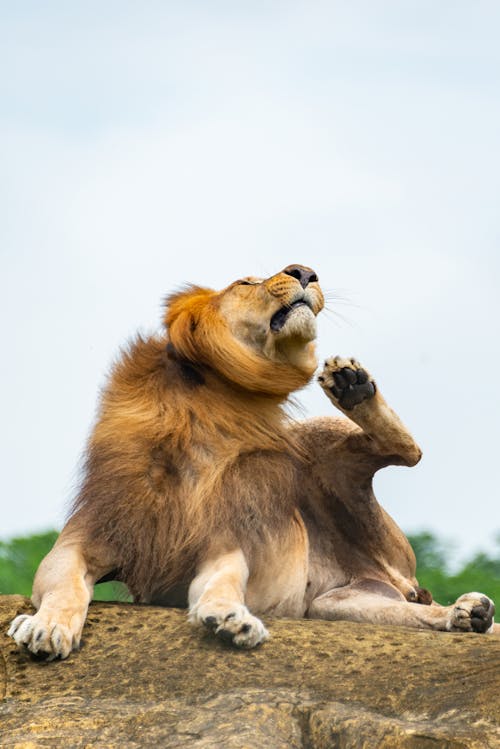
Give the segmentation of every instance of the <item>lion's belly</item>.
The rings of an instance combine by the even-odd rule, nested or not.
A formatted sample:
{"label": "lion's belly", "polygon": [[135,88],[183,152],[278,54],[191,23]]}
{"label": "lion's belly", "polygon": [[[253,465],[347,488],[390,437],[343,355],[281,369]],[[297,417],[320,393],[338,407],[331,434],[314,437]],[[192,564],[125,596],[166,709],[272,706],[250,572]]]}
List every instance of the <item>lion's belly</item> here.
{"label": "lion's belly", "polygon": [[255,585],[249,585],[247,590],[246,601],[249,608],[253,613],[262,615],[266,614],[294,618],[303,618],[306,609],[305,594],[307,582],[306,575],[301,574],[301,570],[297,570],[298,574],[287,577],[275,570],[270,570],[269,580],[260,579]]}

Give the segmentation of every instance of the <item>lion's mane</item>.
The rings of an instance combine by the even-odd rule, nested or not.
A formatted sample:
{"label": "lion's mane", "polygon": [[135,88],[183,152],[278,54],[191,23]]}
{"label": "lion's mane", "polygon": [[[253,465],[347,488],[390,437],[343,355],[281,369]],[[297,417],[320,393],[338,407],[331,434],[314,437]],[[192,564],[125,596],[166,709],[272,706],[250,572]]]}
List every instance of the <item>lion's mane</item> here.
{"label": "lion's mane", "polygon": [[137,600],[153,601],[191,576],[199,559],[212,546],[222,548],[236,538],[243,549],[255,546],[264,533],[279,536],[280,529],[288,526],[295,507],[295,476],[300,457],[298,445],[293,445],[281,405],[288,393],[306,384],[312,373],[285,363],[272,362],[236,341],[218,310],[218,294],[206,288],[190,287],[167,299],[165,321],[166,335],[147,338],[137,337],[122,353],[103,392],[97,421],[88,445],[81,488],[71,513],[86,530],[86,537],[105,542],[119,561],[114,577],[125,582]]}

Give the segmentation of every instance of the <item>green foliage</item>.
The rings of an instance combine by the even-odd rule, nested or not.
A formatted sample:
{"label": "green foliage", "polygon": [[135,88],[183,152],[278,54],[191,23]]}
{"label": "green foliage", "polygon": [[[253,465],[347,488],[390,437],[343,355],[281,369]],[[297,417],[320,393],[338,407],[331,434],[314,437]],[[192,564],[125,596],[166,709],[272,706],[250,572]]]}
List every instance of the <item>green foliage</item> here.
{"label": "green foliage", "polygon": [[[500,603],[500,534],[497,539],[497,552],[491,557],[483,553],[479,553],[465,563],[458,571],[450,572],[447,560],[452,556],[452,545],[441,540],[431,533],[424,532],[408,536],[417,557],[417,576],[421,586],[431,591],[435,600],[443,604],[451,604],[464,592],[481,591]],[[30,597],[34,575],[42,558],[49,552],[58,536],[57,531],[49,531],[44,533],[12,539],[8,541],[0,541],[0,594],[17,593]],[[95,586],[94,600],[130,600],[127,590],[121,583],[109,582]]]}
{"label": "green foliage", "polygon": [[[58,536],[57,531],[47,531],[47,532],[24,537],[20,537],[5,541],[0,541],[0,594],[11,594],[15,593],[31,597],[33,579],[37,568],[43,557],[50,551]],[[95,586],[94,600],[131,600],[126,587],[120,583],[108,582]]]}
{"label": "green foliage", "polygon": [[478,591],[487,595],[495,601],[500,602],[500,534],[496,540],[497,549],[491,557],[482,552],[478,553],[469,560],[458,570],[454,572],[450,572],[447,560],[451,557],[452,545],[442,541],[433,534],[428,532],[417,533],[408,537],[417,557],[417,577],[420,585],[431,591],[435,600],[444,605],[452,604],[462,593]]}
{"label": "green foliage", "polygon": [[57,539],[58,534],[55,530],[26,537],[14,538],[8,541],[0,541],[0,594],[15,593],[30,596],[31,592],[34,573],[41,559],[46,555]]}

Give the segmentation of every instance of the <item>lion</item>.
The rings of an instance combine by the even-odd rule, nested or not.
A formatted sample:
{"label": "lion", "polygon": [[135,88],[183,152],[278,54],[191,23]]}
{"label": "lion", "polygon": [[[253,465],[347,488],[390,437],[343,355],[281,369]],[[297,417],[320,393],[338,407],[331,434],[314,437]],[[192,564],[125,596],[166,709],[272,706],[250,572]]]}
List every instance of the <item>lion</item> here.
{"label": "lion", "polygon": [[8,632],[18,644],[50,659],[67,657],[79,644],[94,584],[107,578],[124,581],[136,602],[188,608],[190,622],[239,647],[252,648],[264,642],[269,635],[260,617],[268,615],[400,625],[453,632],[490,632],[493,627],[494,602],[481,593],[464,594],[452,606],[440,606],[417,584],[415,555],[403,533],[375,499],[371,483],[376,470],[389,465],[415,466],[422,452],[396,414],[390,409],[371,375],[354,358],[328,358],[317,380],[340,415],[294,421],[285,407],[289,396],[310,382],[317,368],[315,350],[316,318],[325,304],[316,272],[303,265],[291,265],[268,278],[244,277],[218,292],[193,285],[167,298],[163,335],[135,338],[113,367],[87,448],[81,487],[63,531],[35,575],[32,600],[37,613],[15,617]]}

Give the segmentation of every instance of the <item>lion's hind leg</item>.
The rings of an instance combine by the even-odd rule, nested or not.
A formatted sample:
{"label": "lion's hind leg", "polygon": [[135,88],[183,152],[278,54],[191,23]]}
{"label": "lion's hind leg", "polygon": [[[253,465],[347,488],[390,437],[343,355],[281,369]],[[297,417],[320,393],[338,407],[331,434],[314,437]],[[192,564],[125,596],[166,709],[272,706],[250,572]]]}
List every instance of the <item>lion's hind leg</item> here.
{"label": "lion's hind leg", "polygon": [[240,548],[203,562],[189,589],[189,620],[194,624],[201,625],[212,631],[218,637],[238,647],[249,648],[257,646],[268,638],[268,633],[261,621],[250,613],[244,602],[244,597],[248,574],[248,567],[243,553]]}
{"label": "lion's hind leg", "polygon": [[470,593],[462,596],[451,606],[430,605],[408,602],[400,592],[390,584],[378,580],[364,579],[344,587],[331,590],[316,598],[309,607],[308,617],[332,620],[343,620],[385,625],[396,625],[453,632],[473,632],[484,633],[493,631],[494,604],[488,597],[478,593]]}
{"label": "lion's hind leg", "polygon": [[318,380],[323,390],[333,405],[360,427],[370,439],[371,449],[376,454],[394,456],[393,463],[402,463],[411,467],[420,460],[421,450],[395,412],[389,407],[369,373],[356,360],[335,356],[326,360],[322,372],[318,375]]}

